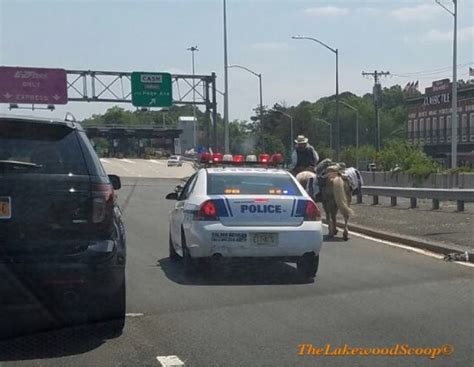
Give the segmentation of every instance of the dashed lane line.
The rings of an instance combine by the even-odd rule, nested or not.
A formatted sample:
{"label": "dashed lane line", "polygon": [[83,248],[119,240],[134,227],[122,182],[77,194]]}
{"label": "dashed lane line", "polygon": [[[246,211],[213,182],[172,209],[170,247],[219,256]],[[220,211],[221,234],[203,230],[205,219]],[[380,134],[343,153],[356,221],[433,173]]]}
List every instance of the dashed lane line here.
{"label": "dashed lane line", "polygon": [[184,363],[178,356],[174,355],[171,355],[167,356],[158,356],[156,357],[158,361],[162,367],[181,367],[186,365]]}

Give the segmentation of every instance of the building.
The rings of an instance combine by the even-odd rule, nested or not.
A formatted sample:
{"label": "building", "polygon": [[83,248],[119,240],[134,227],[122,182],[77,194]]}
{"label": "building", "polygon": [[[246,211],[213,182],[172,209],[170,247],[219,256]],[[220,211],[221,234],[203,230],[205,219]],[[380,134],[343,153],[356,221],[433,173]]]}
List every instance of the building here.
{"label": "building", "polygon": [[[416,96],[412,94],[406,97],[406,104],[408,108],[407,129],[407,137],[410,142],[421,144],[427,154],[449,168],[451,161],[451,115],[452,111],[451,104],[451,96],[452,86],[449,78],[432,82],[432,87],[426,88],[424,94]],[[471,80],[470,83],[458,82],[458,130],[457,134],[458,144],[458,166],[474,167],[474,84]]]}

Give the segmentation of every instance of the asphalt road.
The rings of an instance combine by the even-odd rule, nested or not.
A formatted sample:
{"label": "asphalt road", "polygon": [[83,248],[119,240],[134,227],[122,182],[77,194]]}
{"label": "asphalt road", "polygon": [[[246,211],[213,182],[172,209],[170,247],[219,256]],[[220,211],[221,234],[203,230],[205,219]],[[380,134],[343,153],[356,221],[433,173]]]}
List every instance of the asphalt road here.
{"label": "asphalt road", "polygon": [[189,162],[183,162],[183,167],[174,167],[176,166],[168,167],[167,164],[167,160],[163,159],[131,159],[123,158],[125,159],[111,158],[101,158],[101,161],[108,174],[115,174],[121,177],[133,177],[156,178],[177,178],[189,176],[194,172],[194,170]]}
{"label": "asphalt road", "polygon": [[[181,264],[171,263],[168,257],[168,233],[167,212],[175,204],[163,199],[179,180],[173,179],[124,179],[120,197],[128,230],[127,298],[127,317],[123,335],[116,337],[107,336],[107,325],[90,326],[42,333],[0,343],[0,366],[160,366],[156,356],[176,355],[189,366],[239,366],[471,366],[473,361],[474,269],[354,236],[347,242],[325,242],[322,250],[319,273],[314,282],[301,282],[293,266],[282,264],[238,267],[227,273],[206,277],[185,275]],[[402,357],[370,356],[299,356],[299,344],[313,344],[315,348],[331,344],[332,350],[338,346],[390,348],[397,344],[408,344],[413,347],[431,348],[451,344],[454,350],[451,356],[440,356],[433,360],[419,356]]]}

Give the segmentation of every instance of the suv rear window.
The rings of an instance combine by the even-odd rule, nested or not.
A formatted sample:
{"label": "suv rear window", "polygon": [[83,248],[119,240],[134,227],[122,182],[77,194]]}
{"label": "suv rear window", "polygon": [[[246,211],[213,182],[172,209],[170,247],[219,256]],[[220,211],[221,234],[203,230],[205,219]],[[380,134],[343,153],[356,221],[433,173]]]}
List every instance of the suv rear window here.
{"label": "suv rear window", "polygon": [[293,180],[288,175],[280,174],[252,173],[239,174],[233,173],[208,173],[207,184],[207,191],[208,195],[234,194],[261,195],[301,195],[300,191]]}
{"label": "suv rear window", "polygon": [[[66,126],[18,121],[12,120],[2,120],[0,123],[0,161],[15,161],[38,164],[42,167],[26,172],[30,173],[65,174],[87,175],[88,173],[81,149],[76,135],[76,131]],[[8,169],[8,165],[2,166],[2,170]]]}

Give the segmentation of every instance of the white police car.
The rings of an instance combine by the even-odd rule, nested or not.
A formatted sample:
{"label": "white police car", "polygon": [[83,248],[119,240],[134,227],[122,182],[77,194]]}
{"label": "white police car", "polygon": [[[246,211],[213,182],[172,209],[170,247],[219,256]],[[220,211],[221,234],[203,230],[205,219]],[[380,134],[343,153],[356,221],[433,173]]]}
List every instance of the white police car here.
{"label": "white police car", "polygon": [[[184,259],[185,266],[189,269],[195,269],[195,264],[208,265],[210,260],[217,261],[222,258],[256,258],[280,260],[286,262],[296,262],[298,271],[305,277],[315,277],[318,268],[320,247],[322,243],[321,213],[318,207],[292,175],[282,169],[257,166],[249,167],[243,164],[243,156],[231,157],[235,165],[222,164],[222,155],[216,153],[210,159],[218,165],[198,169],[181,190],[168,194],[167,199],[177,200],[176,206],[169,213],[170,228],[169,251],[171,260]],[[259,161],[265,164],[271,160],[268,155],[261,155]]]}

